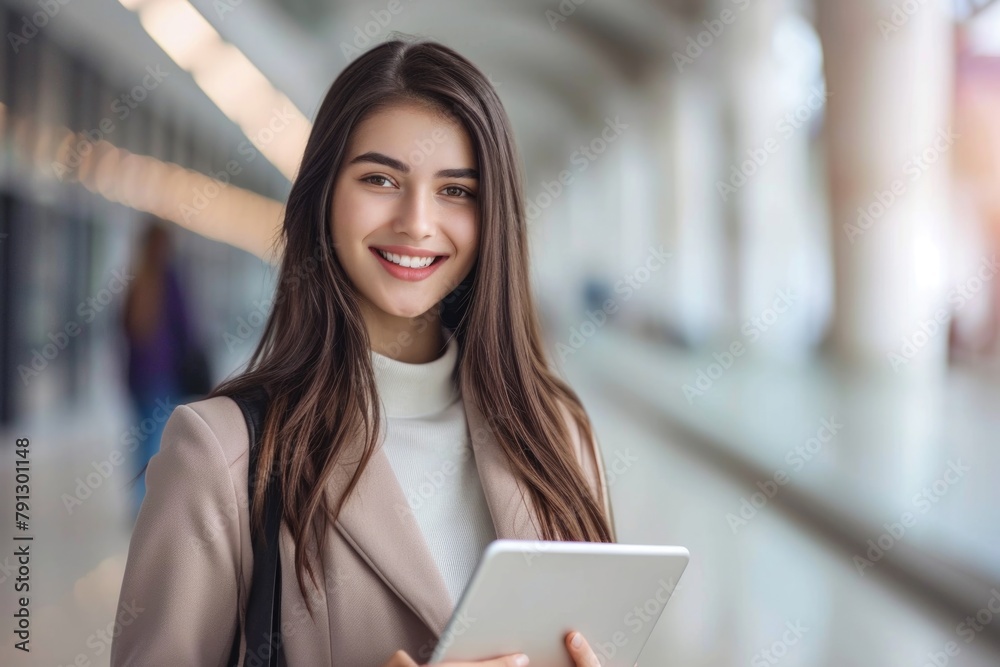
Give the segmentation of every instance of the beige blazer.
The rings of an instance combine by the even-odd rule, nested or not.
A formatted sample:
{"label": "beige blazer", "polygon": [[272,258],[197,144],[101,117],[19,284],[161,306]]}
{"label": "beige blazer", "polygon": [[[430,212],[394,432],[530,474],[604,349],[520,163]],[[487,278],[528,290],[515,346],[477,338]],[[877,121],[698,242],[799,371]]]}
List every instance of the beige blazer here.
{"label": "beige blazer", "polygon": [[[132,535],[119,603],[119,618],[128,620],[112,643],[112,667],[222,667],[226,663],[251,582],[253,555],[250,540],[247,491],[248,434],[240,407],[225,396],[177,406],[166,424],[159,452],[151,459],[146,473],[147,491]],[[449,593],[385,453],[379,447],[371,459],[334,527],[327,531],[320,561],[318,589],[306,581],[314,612],[310,618],[294,574],[294,544],[284,521],[280,528],[281,614],[285,660],[288,667],[381,667],[397,649],[404,649],[420,663],[426,662],[453,611]],[[498,538],[540,539],[530,521],[530,497],[524,496],[481,412],[466,401],[466,414],[476,464]],[[583,447],[578,430],[571,425],[575,450],[591,488],[607,487],[601,454],[595,442]],[[346,473],[330,479],[332,498],[349,481]]]}

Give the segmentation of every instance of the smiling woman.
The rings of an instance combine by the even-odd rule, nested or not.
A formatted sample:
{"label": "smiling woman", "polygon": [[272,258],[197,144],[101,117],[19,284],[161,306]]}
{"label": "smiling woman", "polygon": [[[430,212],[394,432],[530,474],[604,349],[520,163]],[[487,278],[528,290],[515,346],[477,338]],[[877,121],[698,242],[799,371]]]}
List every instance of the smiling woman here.
{"label": "smiling woman", "polygon": [[[119,603],[146,610],[114,640],[112,665],[239,665],[266,664],[410,667],[430,657],[484,548],[495,538],[610,542],[615,539],[603,463],[587,416],[576,394],[551,368],[542,341],[530,284],[522,178],[510,124],[497,94],[483,73],[454,51],[435,43],[391,41],[364,53],[335,80],[318,112],[285,212],[282,229],[283,258],[272,308],[260,342],[245,371],[216,388],[206,399],[177,407],[166,426],[160,450],[148,465],[146,496],[135,527]],[[566,656],[579,666],[598,662],[579,633],[566,634]],[[262,585],[276,593],[264,616],[276,633],[258,634],[255,622]],[[523,656],[507,655],[475,664],[523,665]],[[275,571],[267,580],[257,576],[269,562]]]}

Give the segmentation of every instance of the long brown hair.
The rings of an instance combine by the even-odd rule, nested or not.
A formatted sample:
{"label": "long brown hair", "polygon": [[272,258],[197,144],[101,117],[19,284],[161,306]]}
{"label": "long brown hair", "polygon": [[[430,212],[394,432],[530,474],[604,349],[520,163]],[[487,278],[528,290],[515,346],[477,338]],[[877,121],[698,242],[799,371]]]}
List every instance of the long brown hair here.
{"label": "long brown hair", "polygon": [[[357,58],[336,78],[321,104],[287,202],[281,237],[283,254],[272,308],[260,341],[243,373],[222,383],[209,396],[240,394],[264,387],[270,398],[255,479],[279,484],[285,521],[296,543],[296,575],[305,599],[304,571],[316,582],[306,547],[310,538],[321,546],[323,532],[333,523],[377,446],[380,411],[370,354],[370,343],[357,292],[333,252],[330,222],[333,188],[353,128],[375,110],[407,99],[427,103],[461,123],[471,138],[478,163],[480,239],[478,258],[467,278],[433,312],[458,337],[458,383],[463,398],[480,408],[515,474],[532,498],[544,540],[613,541],[601,498],[594,498],[575,456],[560,404],[573,416],[584,444],[594,438],[589,420],[575,392],[549,368],[530,286],[522,175],[510,123],[496,93],[486,76],[455,51],[434,42],[395,40],[377,46]],[[323,487],[357,437],[364,443],[363,454],[343,494],[332,506]],[[257,483],[251,504],[254,525],[262,526],[265,483]]]}

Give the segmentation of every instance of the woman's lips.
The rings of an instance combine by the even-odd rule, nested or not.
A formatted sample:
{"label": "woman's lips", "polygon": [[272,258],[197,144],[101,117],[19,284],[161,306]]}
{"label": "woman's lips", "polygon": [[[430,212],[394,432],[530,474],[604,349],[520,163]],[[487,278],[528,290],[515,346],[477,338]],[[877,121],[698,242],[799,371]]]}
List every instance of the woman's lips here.
{"label": "woman's lips", "polygon": [[374,247],[369,247],[371,252],[386,271],[391,275],[396,278],[407,281],[419,281],[425,279],[435,272],[439,266],[447,260],[447,256],[438,256],[433,263],[426,267],[422,268],[404,267],[389,261],[382,256]]}

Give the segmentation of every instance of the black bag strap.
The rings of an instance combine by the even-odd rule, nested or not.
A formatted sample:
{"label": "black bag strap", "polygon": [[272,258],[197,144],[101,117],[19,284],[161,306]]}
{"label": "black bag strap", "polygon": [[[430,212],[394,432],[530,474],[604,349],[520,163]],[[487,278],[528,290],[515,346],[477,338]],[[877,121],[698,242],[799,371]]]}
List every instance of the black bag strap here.
{"label": "black bag strap", "polygon": [[[278,485],[272,483],[265,492],[264,534],[255,533],[251,520],[251,539],[254,557],[251,587],[248,598],[242,635],[246,638],[246,650],[242,662],[244,666],[278,667],[284,664],[280,628],[281,577],[280,573],[279,530],[282,513],[281,497]],[[262,388],[246,395],[232,396],[243,412],[249,435],[248,488],[251,507],[253,503],[257,467],[268,400],[267,392]],[[227,665],[238,667],[241,633],[238,627]]]}

